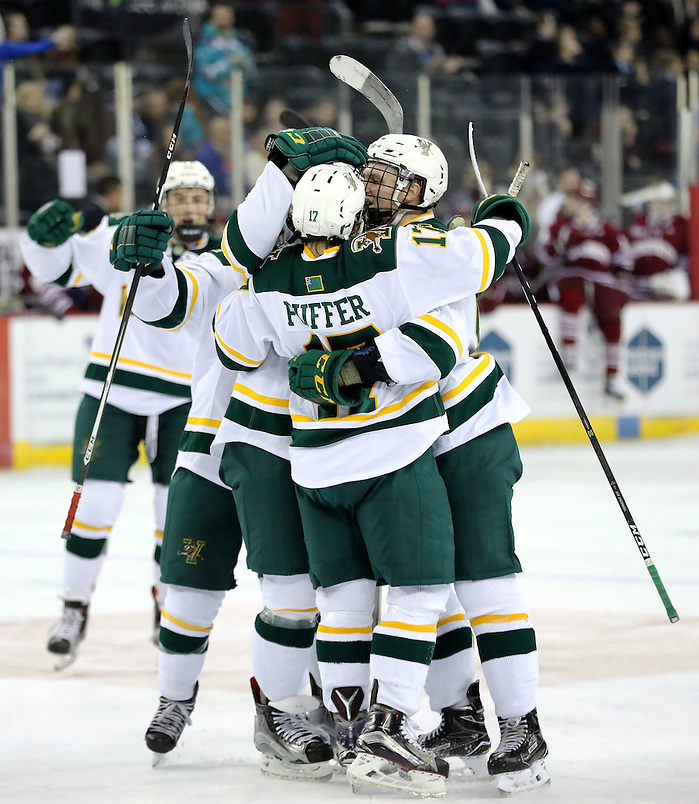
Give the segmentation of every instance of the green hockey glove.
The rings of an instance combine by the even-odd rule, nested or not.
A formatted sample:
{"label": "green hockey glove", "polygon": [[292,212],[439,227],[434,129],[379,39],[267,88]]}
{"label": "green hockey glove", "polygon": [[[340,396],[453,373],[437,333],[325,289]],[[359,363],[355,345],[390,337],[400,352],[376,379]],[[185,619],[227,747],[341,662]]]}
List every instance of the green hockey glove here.
{"label": "green hockey glove", "polygon": [[494,194],[481,199],[472,209],[471,220],[471,226],[487,218],[498,218],[515,221],[520,224],[523,234],[520,245],[526,241],[530,230],[530,221],[529,216],[522,204],[514,197],[504,194]]}
{"label": "green hockey glove", "polygon": [[[327,352],[320,350],[311,350],[289,360],[289,382],[292,392],[324,407],[338,405],[351,406],[359,404],[368,391],[361,387],[359,374],[351,359],[353,350],[342,350]],[[339,386],[342,378],[343,385]]]}
{"label": "green hockey glove", "polygon": [[58,199],[46,203],[37,210],[30,218],[27,225],[27,233],[32,240],[44,247],[54,247],[62,244],[73,234],[79,231],[83,224],[83,213],[75,210],[70,204],[62,200]]}
{"label": "green hockey glove", "polygon": [[167,212],[156,210],[140,210],[123,218],[117,227],[112,238],[109,255],[110,261],[117,270],[127,271],[133,269],[138,264],[144,265],[143,274],[149,275],[155,272],[159,267],[171,236],[174,230],[174,220]]}
{"label": "green hockey glove", "polygon": [[288,129],[268,136],[265,147],[269,151],[268,160],[274,162],[285,174],[292,184],[296,183],[302,174],[310,167],[332,161],[343,161],[358,167],[363,166],[367,160],[367,149],[354,137],[342,135],[332,128],[322,127],[310,127],[302,129]]}

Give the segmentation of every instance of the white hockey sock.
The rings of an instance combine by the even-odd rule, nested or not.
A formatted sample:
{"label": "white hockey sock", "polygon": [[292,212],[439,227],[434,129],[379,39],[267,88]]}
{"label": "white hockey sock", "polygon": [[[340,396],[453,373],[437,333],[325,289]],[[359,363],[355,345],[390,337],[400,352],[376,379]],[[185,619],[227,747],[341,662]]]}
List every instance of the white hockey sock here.
{"label": "white hockey sock", "polygon": [[124,484],[110,481],[92,480],[87,479],[85,483],[71,531],[71,536],[66,545],[64,564],[64,584],[63,595],[66,600],[89,603],[98,579],[104,561],[107,540],[116,521],[123,502],[124,492]]}
{"label": "white hockey sock", "polygon": [[370,681],[370,658],[372,634],[372,619],[376,585],[374,581],[362,579],[315,590],[321,618],[316,637],[316,646],[325,706],[332,712],[338,712],[330,697],[335,688],[347,686],[359,686],[363,691],[365,705],[368,705]]}
{"label": "white hockey sock", "polygon": [[473,582],[456,582],[457,594],[475,632],[484,676],[498,716],[502,718],[520,716],[532,710],[536,705],[536,691],[538,684],[538,659],[534,632],[530,625],[523,594],[519,591],[516,575]]}
{"label": "white hockey sock", "polygon": [[63,598],[68,601],[80,601],[85,605],[89,604],[106,556],[104,553],[95,558],[83,558],[67,551],[64,554],[64,583]]}
{"label": "white hockey sock", "polygon": [[310,578],[306,573],[292,576],[265,575],[260,580],[264,610],[256,617],[251,644],[251,654],[253,673],[263,693],[273,702],[306,693],[308,689],[308,675],[313,662],[315,632],[317,624],[317,611],[315,595]]}
{"label": "white hockey sock", "polygon": [[411,717],[418,711],[436,638],[436,624],[449,598],[450,586],[446,585],[390,587],[386,596],[387,609],[382,619],[374,630],[370,667],[372,676],[378,683],[377,702],[395,708]]}
{"label": "white hockey sock", "polygon": [[197,679],[202,669],[214,620],[226,593],[222,591],[202,590],[172,585],[168,589],[161,621],[157,687],[161,695],[174,700],[186,700],[192,697]]}
{"label": "white hockey sock", "polygon": [[475,678],[475,653],[471,628],[453,589],[446,606],[437,624],[437,635],[434,654],[428,670],[425,691],[429,698],[431,710],[438,712],[447,707],[456,707],[467,704],[467,689]]}

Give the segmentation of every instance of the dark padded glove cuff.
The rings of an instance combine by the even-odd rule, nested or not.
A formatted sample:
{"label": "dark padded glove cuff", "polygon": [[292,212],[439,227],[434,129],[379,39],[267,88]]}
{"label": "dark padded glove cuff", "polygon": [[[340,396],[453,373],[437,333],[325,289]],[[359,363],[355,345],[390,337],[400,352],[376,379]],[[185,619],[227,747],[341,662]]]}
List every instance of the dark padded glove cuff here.
{"label": "dark padded glove cuff", "polygon": [[373,341],[370,342],[353,350],[352,359],[358,373],[362,387],[370,387],[376,382],[383,382],[389,384],[393,382],[385,369],[380,352]]}

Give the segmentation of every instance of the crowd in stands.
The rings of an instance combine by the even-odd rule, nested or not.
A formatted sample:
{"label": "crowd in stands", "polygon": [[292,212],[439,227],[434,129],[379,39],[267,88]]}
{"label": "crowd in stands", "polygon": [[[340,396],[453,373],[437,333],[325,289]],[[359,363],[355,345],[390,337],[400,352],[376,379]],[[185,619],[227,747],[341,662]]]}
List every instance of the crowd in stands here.
{"label": "crowd in stands", "polygon": [[[201,160],[216,178],[219,214],[224,220],[231,208],[230,119],[230,70],[243,71],[245,135],[245,189],[252,185],[265,164],[264,136],[281,127],[279,114],[291,106],[316,124],[338,125],[336,98],[293,84],[293,69],[314,67],[327,72],[328,57],[339,52],[353,54],[380,75],[414,77],[421,72],[442,81],[460,77],[466,80],[526,74],[536,79],[562,78],[572,85],[555,103],[534,103],[536,122],[555,127],[566,145],[555,170],[542,177],[528,200],[535,205],[556,185],[558,174],[571,164],[595,180],[599,165],[579,143],[600,136],[598,114],[590,115],[589,100],[575,82],[591,76],[620,76],[625,183],[633,190],[666,175],[674,169],[674,96],[666,87],[687,70],[699,69],[699,0],[433,0],[427,2],[356,0],[257,1],[201,0],[202,14],[192,14],[195,42],[194,82],[181,128],[177,158]],[[117,151],[111,69],[113,61],[123,58],[142,67],[144,78],[135,89],[134,139],[137,205],[147,205],[160,172],[183,87],[181,22],[176,18],[169,29],[118,39],[112,30],[95,28],[95,13],[82,25],[76,3],[1,2],[0,67],[11,60],[16,68],[21,221],[46,201],[58,195],[57,154],[63,149],[82,149],[86,157],[90,203],[100,194],[99,185],[116,173]],[[478,191],[463,151],[452,162],[451,189],[439,214],[467,213]],[[437,113],[432,134],[449,155],[449,141],[442,141]],[[484,172],[499,161],[485,159]],[[513,165],[504,163],[502,170],[509,176]],[[533,248],[528,257],[539,268]],[[505,177],[491,176],[495,187]]]}

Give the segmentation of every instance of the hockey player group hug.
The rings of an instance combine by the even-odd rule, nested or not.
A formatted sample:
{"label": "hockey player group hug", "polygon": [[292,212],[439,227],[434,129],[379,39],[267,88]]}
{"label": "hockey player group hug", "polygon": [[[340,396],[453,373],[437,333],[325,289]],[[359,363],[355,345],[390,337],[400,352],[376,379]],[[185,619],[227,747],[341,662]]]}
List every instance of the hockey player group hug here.
{"label": "hockey player group hug", "polygon": [[[124,302],[136,265],[144,266],[93,458],[65,555],[64,612],[47,645],[60,663],[72,661],[85,634],[89,603],[140,441],[144,441],[155,484],[156,531],[154,595],[160,700],[144,739],[157,756],[172,751],[192,714],[214,620],[233,579],[239,549],[245,543],[247,565],[260,579],[261,609],[252,627],[254,738],[264,774],[320,782],[345,772],[353,787],[366,785],[427,797],[443,797],[451,758],[477,775],[492,776],[503,794],[548,784],[545,743],[536,712],[538,665],[535,636],[517,578],[521,568],[515,552],[510,500],[523,468],[511,425],[529,412],[491,355],[479,350],[477,295],[496,282],[529,232],[529,216],[519,201],[504,194],[483,198],[472,208],[471,225],[449,229],[433,212],[448,186],[448,165],[437,144],[413,135],[385,135],[366,147],[350,136],[319,127],[285,130],[268,137],[269,162],[251,192],[229,218],[220,242],[208,233],[214,205],[214,179],[199,162],[172,162],[160,210],[141,210],[80,235],[80,216],[64,201],[49,202],[32,216],[21,243],[26,264],[38,278],[68,287],[91,283],[105,295],[74,433],[74,480],[95,416]],[[500,740],[492,750],[475,673],[476,648],[498,720]],[[435,730],[419,735],[413,722],[424,690],[441,721]],[[375,618],[378,583],[386,587],[384,610]]]}

